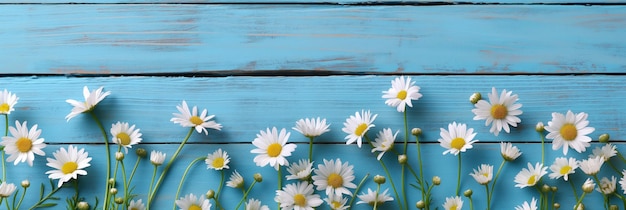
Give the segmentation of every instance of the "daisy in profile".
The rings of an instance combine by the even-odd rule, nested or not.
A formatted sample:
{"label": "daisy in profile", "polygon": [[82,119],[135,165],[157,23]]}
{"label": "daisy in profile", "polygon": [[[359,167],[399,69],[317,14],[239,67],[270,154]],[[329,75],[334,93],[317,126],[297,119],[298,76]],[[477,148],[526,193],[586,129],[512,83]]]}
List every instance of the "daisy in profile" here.
{"label": "daisy in profile", "polygon": [[490,132],[497,136],[502,129],[509,134],[510,131],[509,125],[513,127],[517,127],[517,124],[521,122],[519,117],[517,116],[523,113],[520,109],[523,104],[516,103],[518,99],[517,94],[512,94],[512,91],[507,91],[503,89],[499,97],[495,87],[493,87],[492,92],[488,94],[489,102],[482,100],[478,101],[475,105],[476,108],[471,111],[476,115],[473,120],[486,120],[485,125],[487,126],[491,124]]}
{"label": "daisy in profile", "polygon": [[372,189],[368,188],[368,192],[357,196],[361,200],[357,202],[357,204],[361,204],[361,203],[365,204],[369,204],[371,206],[375,206],[373,205],[379,206],[388,201],[392,201],[395,199],[388,194],[388,189],[385,189],[382,193],[378,193],[378,196],[375,190],[374,192]]}
{"label": "daisy in profile", "polygon": [[597,147],[592,150],[592,154],[589,155],[589,158],[594,158],[598,156],[602,157],[605,162],[609,160],[612,157],[617,155],[617,150],[616,146],[610,143],[608,143],[601,147]]}
{"label": "daisy in profile", "polygon": [[54,170],[47,171],[46,174],[50,174],[48,178],[53,179],[59,179],[58,183],[58,187],[61,187],[63,183],[67,182],[71,179],[77,179],[78,175],[87,175],[87,171],[84,169],[90,166],[91,157],[88,157],[88,153],[82,149],[78,150],[78,148],[70,145],[67,150],[63,147],[53,153],[54,158],[47,158],[47,166],[54,168]]}
{"label": "daisy in profile", "polygon": [[31,166],[33,165],[34,155],[36,154],[44,157],[45,153],[42,149],[46,147],[46,144],[44,142],[44,138],[39,138],[41,131],[36,123],[32,128],[28,129],[26,120],[21,125],[19,121],[15,121],[16,127],[9,127],[9,130],[12,136],[6,136],[2,137],[2,142],[1,140],[0,145],[4,146],[4,150],[9,156],[6,160],[10,162],[13,161],[15,166],[16,165],[21,162],[27,162]]}
{"label": "daisy in profile", "polygon": [[387,91],[383,91],[383,98],[387,99],[384,103],[390,106],[396,107],[398,112],[405,112],[405,107],[407,106],[412,107],[412,100],[417,100],[423,96],[419,93],[420,87],[415,85],[415,81],[411,81],[411,77],[406,77],[402,76],[394,79],[391,82],[392,87]]}
{"label": "daisy in profile", "polygon": [[370,151],[373,153],[377,151],[380,152],[377,157],[379,161],[385,153],[386,152],[392,149],[397,135],[399,131],[396,131],[394,134],[390,128],[386,128],[379,132],[374,142],[372,142],[373,147],[375,147]]}
{"label": "daisy in profile", "polygon": [[262,205],[260,200],[254,199],[255,198],[250,198],[245,204],[245,210],[269,210],[269,207],[266,205]]}
{"label": "daisy in profile", "polygon": [[616,177],[612,176],[610,180],[606,177],[603,177],[598,185],[597,191],[606,195],[609,195],[615,192],[616,191],[616,187],[617,181]]}
{"label": "daisy in profile", "polygon": [[244,186],[244,178],[235,170],[231,175],[226,183],[227,186],[233,188],[243,188]]}
{"label": "daisy in profile", "polygon": [[521,156],[522,152],[520,152],[519,148],[515,146],[511,145],[513,144],[509,142],[502,142],[500,143],[501,153],[502,158],[507,161],[512,161],[516,159],[520,156]]}
{"label": "daisy in profile", "polygon": [[593,127],[588,127],[589,123],[587,119],[588,115],[583,112],[575,114],[569,110],[565,115],[558,113],[552,113],[552,121],[548,122],[548,126],[544,126],[545,130],[549,132],[545,137],[549,139],[553,139],[553,150],[557,150],[563,147],[563,154],[566,155],[570,147],[580,153],[586,151],[586,147],[590,147],[591,138],[587,136],[595,130]]}
{"label": "daisy in profile", "polygon": [[444,202],[443,206],[445,210],[458,210],[462,209],[463,203],[462,199],[458,196],[453,196],[455,197],[447,197],[445,202]]}
{"label": "daisy in profile", "polygon": [[17,102],[20,99],[14,94],[13,94],[5,89],[0,93],[0,114],[5,115],[7,115],[14,111],[14,107]]}
{"label": "daisy in profile", "polygon": [[580,161],[579,166],[582,171],[586,174],[592,176],[597,174],[602,166],[604,162],[603,158],[599,156],[598,156],[594,158],[590,158]]}
{"label": "daisy in profile", "polygon": [[313,163],[311,162],[307,159],[302,159],[297,162],[292,163],[287,169],[287,171],[291,174],[287,176],[286,177],[287,180],[291,180],[298,179],[302,181],[307,181],[309,178],[313,170]]}
{"label": "daisy in profile", "polygon": [[626,170],[625,168],[622,172],[622,177],[620,179],[619,183],[621,187],[624,192],[625,195],[626,193]]}
{"label": "daisy in profile", "polygon": [[120,146],[124,147],[126,153],[128,153],[128,148],[132,148],[132,146],[137,144],[142,141],[142,133],[140,133],[140,129],[135,129],[135,125],[129,126],[129,123],[125,122],[123,123],[118,121],[117,123],[113,124],[110,130],[112,137],[112,141]]}
{"label": "daisy in profile", "polygon": [[351,196],[352,194],[348,188],[356,189],[356,185],[352,182],[355,178],[353,168],[348,162],[342,163],[340,159],[332,160],[328,160],[324,159],[324,164],[319,164],[317,169],[314,170],[315,174],[312,178],[314,182],[313,183],[317,188],[317,190],[325,190],[327,196],[332,194],[339,195],[345,194]]}
{"label": "daisy in profile", "polygon": [[313,194],[314,192],[313,186],[307,182],[303,181],[298,183],[289,184],[282,188],[282,190],[277,190],[275,199],[280,205],[281,209],[289,210],[293,209],[300,210],[312,210],[316,207],[320,206],[323,202],[318,194]]}
{"label": "daisy in profile", "polygon": [[377,116],[377,114],[372,115],[368,109],[368,111],[362,110],[361,113],[355,112],[355,116],[350,116],[344,123],[344,128],[341,130],[348,134],[345,138],[347,140],[346,144],[351,144],[356,141],[358,147],[360,148],[362,144],[362,139],[369,129],[375,126],[373,123]]}
{"label": "daisy in profile", "polygon": [[12,195],[15,191],[16,190],[16,186],[14,184],[10,183],[2,182],[0,185],[0,200],[1,202],[3,198],[7,198]]}
{"label": "daisy in profile", "polygon": [[98,88],[94,91],[90,92],[87,86],[84,86],[83,90],[83,94],[85,101],[81,102],[71,99],[65,101],[73,106],[71,112],[64,118],[68,121],[78,115],[84,113],[92,111],[96,106],[100,102],[107,96],[110,95],[110,91],[103,92],[103,87]]}
{"label": "daisy in profile", "polygon": [[333,194],[329,195],[328,196],[328,197],[324,199],[329,206],[331,210],[344,210],[349,208],[351,206],[347,205],[346,205],[348,201],[348,198],[341,196],[343,195],[338,195]]}
{"label": "daisy in profile", "polygon": [[212,153],[213,154],[208,154],[206,159],[205,160],[206,165],[207,163],[207,168],[210,169],[218,170],[229,169],[228,163],[230,162],[230,158],[228,154],[220,148],[219,149]]}
{"label": "daisy in profile", "polygon": [[575,173],[575,170],[579,167],[578,165],[578,161],[574,158],[570,157],[569,159],[564,157],[558,157],[560,158],[556,158],[554,163],[550,166],[550,170],[553,172],[548,175],[552,179],[557,179],[563,177],[564,181],[568,181],[568,175],[571,174]]}
{"label": "daisy in profile", "polygon": [[277,170],[279,170],[279,166],[283,166],[288,164],[286,157],[291,156],[291,153],[296,150],[294,149],[298,146],[294,144],[287,144],[290,134],[283,128],[279,133],[276,127],[274,127],[270,130],[268,127],[265,131],[261,131],[251,143],[258,148],[251,150],[251,153],[259,154],[253,160],[257,166],[263,167],[269,164]]}
{"label": "daisy in profile", "polygon": [[466,124],[454,122],[448,125],[448,130],[441,128],[440,134],[441,138],[438,140],[441,146],[447,149],[447,150],[443,152],[444,155],[450,153],[456,155],[474,147],[471,145],[479,140],[473,140],[477,133],[474,133],[472,128],[467,129]]}
{"label": "daisy in profile", "polygon": [[296,121],[296,125],[293,129],[301,133],[305,136],[310,138],[319,136],[329,131],[330,131],[329,126],[331,125],[326,123],[326,119],[320,119],[319,117],[315,119],[311,117],[311,119],[307,118]]}
{"label": "daisy in profile", "polygon": [[196,196],[192,194],[189,194],[184,197],[182,197],[174,202],[181,210],[210,210],[211,206],[210,202],[202,196],[200,196],[196,197]]}
{"label": "daisy in profile", "polygon": [[128,207],[128,210],[145,210],[146,207],[145,206],[142,202],[142,199],[138,199],[140,200],[131,200]]}
{"label": "daisy in profile", "polygon": [[198,110],[197,106],[194,106],[191,111],[186,103],[187,102],[183,100],[181,105],[179,105],[176,107],[180,113],[173,113],[174,117],[170,121],[176,123],[174,124],[179,124],[183,127],[194,127],[197,132],[200,133],[204,132],[208,136],[208,128],[216,130],[221,130],[222,126],[223,125],[219,124],[212,120],[216,115],[207,115],[207,110],[203,109],[199,116],[198,114]]}
{"label": "daisy in profile", "polygon": [[476,169],[473,169],[473,173],[469,173],[478,183],[482,185],[486,185],[492,180],[493,176],[493,166],[491,165],[485,164],[481,164],[481,166]]}
{"label": "daisy in profile", "polygon": [[515,210],[537,210],[537,200],[533,197],[530,204],[526,201],[521,205],[515,207]]}
{"label": "daisy in profile", "polygon": [[166,154],[162,152],[156,151],[153,150],[150,155],[150,160],[153,165],[158,166],[162,165],[166,157]]}
{"label": "daisy in profile", "polygon": [[515,177],[515,182],[518,183],[514,186],[517,187],[522,188],[526,187],[535,186],[544,175],[547,174],[547,167],[545,167],[540,163],[536,163],[534,167],[531,163],[528,163],[528,168],[525,168],[520,171]]}

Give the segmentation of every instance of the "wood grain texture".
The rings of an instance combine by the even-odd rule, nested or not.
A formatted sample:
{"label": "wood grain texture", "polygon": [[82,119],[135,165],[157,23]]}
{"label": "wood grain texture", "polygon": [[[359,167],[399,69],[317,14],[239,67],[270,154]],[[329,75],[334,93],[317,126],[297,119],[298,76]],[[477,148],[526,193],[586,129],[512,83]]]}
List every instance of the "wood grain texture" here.
{"label": "wood grain texture", "polygon": [[275,71],[275,75],[288,70],[309,74],[412,73],[421,74],[487,74],[626,73],[626,46],[624,42],[626,17],[624,6],[534,6],[512,5],[418,7],[303,5],[230,5],[124,4],[62,5],[0,5],[0,16],[3,29],[0,33],[0,45],[4,56],[0,57],[0,74],[128,74],[179,73],[237,75],[264,70]]}
{"label": "wood grain texture", "polygon": [[416,0],[406,1],[384,0],[377,1],[359,0],[300,0],[227,0],[102,0],[98,1],[92,0],[80,0],[76,1],[60,0],[50,0],[46,1],[38,0],[26,0],[20,1],[13,0],[1,2],[7,4],[22,4],[26,3],[39,4],[72,4],[76,3],[83,4],[327,4],[350,5],[358,4],[371,5],[384,4],[427,5],[471,4],[482,4],[486,3],[499,4],[553,4],[557,5],[561,4],[568,5],[572,4],[589,5],[619,4],[625,2],[622,0],[588,0],[584,1],[580,0],[529,0],[525,1],[517,0],[491,0],[469,1],[436,1]]}

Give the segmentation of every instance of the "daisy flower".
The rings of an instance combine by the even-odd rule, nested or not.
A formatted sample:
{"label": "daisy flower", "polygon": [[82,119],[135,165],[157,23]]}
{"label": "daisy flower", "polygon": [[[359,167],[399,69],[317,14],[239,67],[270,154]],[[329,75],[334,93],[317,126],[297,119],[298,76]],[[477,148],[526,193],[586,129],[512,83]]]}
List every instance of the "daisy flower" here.
{"label": "daisy flower", "polygon": [[447,210],[457,210],[462,209],[463,203],[462,199],[458,196],[453,196],[455,197],[447,197],[445,202],[443,205],[444,209]]}
{"label": "daisy flower", "polygon": [[477,120],[486,120],[485,125],[493,124],[489,131],[497,137],[501,129],[508,133],[510,132],[509,125],[516,127],[521,121],[519,117],[523,112],[518,109],[522,107],[522,104],[516,103],[518,99],[517,94],[512,95],[512,91],[507,91],[503,89],[499,97],[495,87],[493,87],[492,91],[489,95],[488,93],[489,101],[483,100],[478,101],[475,105],[476,109],[472,109],[472,111],[476,116],[472,119]]}
{"label": "daisy flower", "polygon": [[557,179],[563,177],[565,181],[568,181],[568,175],[571,174],[575,173],[575,168],[576,170],[579,166],[578,165],[578,161],[574,158],[570,157],[569,159],[564,157],[558,157],[560,158],[556,158],[554,163],[550,166],[550,170],[553,172],[548,175],[552,179]]}
{"label": "daisy flower", "polygon": [[373,206],[375,205],[380,206],[384,203],[388,201],[392,201],[395,199],[388,194],[388,189],[386,189],[381,193],[376,194],[376,191],[371,190],[373,189],[368,188],[368,192],[357,196],[361,200],[356,203],[359,204],[364,203]]}
{"label": "daisy flower", "polygon": [[394,79],[391,83],[392,87],[387,91],[383,91],[383,98],[387,99],[384,103],[390,106],[396,107],[398,112],[405,112],[405,106],[412,107],[412,100],[417,100],[423,96],[419,93],[420,87],[415,85],[415,81],[411,81],[411,77],[406,77],[401,76]]}
{"label": "daisy flower", "polygon": [[208,154],[207,158],[205,160],[206,165],[207,163],[207,168],[210,169],[218,170],[229,169],[228,165],[230,161],[230,158],[228,154],[220,148],[219,149],[212,153],[213,154]]}
{"label": "daisy flower", "polygon": [[537,210],[537,200],[533,197],[531,202],[530,204],[526,201],[521,205],[515,207],[515,210]]}
{"label": "daisy flower", "polygon": [[153,150],[150,155],[150,160],[153,165],[158,166],[162,165],[166,157],[166,154],[162,152],[156,151]]}
{"label": "daisy flower", "polygon": [[591,178],[587,178],[585,182],[584,182],[582,186],[582,190],[586,193],[591,193],[595,187],[596,185],[592,179]]}
{"label": "daisy flower", "polygon": [[472,139],[477,135],[474,133],[472,128],[466,129],[466,124],[454,122],[448,125],[448,130],[441,128],[440,134],[441,138],[439,139],[440,145],[448,150],[444,151],[443,154],[451,153],[452,154],[457,155],[461,152],[465,152],[468,148],[469,149],[473,148],[472,143],[479,141]]}
{"label": "daisy flower", "polygon": [[145,210],[145,205],[142,203],[142,199],[138,199],[140,200],[131,200],[128,207],[128,210]]}
{"label": "daisy flower", "polygon": [[195,105],[190,112],[190,110],[185,100],[183,100],[181,105],[179,105],[176,107],[180,113],[173,113],[174,117],[170,121],[176,123],[174,124],[179,124],[184,127],[194,127],[197,132],[201,134],[204,130],[205,135],[208,135],[208,128],[216,130],[221,130],[222,125],[217,123],[211,119],[215,117],[215,115],[207,115],[207,110],[203,109],[201,114],[198,116],[198,109]]}
{"label": "daisy flower", "polygon": [[349,198],[344,197],[341,195],[330,194],[327,198],[324,199],[329,206],[331,210],[344,210],[349,208],[351,206],[346,206],[348,199]]}
{"label": "daisy flower", "polygon": [[87,171],[84,169],[90,166],[91,157],[88,157],[88,153],[82,149],[78,150],[78,148],[71,145],[69,145],[68,149],[62,148],[53,153],[54,158],[47,158],[47,166],[54,168],[54,170],[47,171],[46,174],[50,174],[48,178],[53,179],[59,179],[58,183],[58,187],[61,187],[63,183],[67,182],[71,179],[77,179],[77,175],[87,175]]}
{"label": "daisy flower", "polygon": [[320,119],[319,117],[315,119],[314,118],[308,119],[310,118],[301,119],[296,122],[296,126],[292,128],[301,133],[305,136],[310,138],[319,136],[331,130],[329,128],[330,125],[326,123],[326,119]]}
{"label": "daisy flower", "polygon": [[245,204],[245,210],[269,210],[269,207],[266,205],[262,205],[260,200],[254,199],[255,198],[250,198]]}
{"label": "daisy flower", "polygon": [[316,207],[320,206],[323,202],[319,195],[313,194],[314,192],[313,186],[307,182],[303,181],[301,182],[287,185],[280,190],[277,190],[275,199],[280,205],[281,209],[288,210],[296,209],[297,210],[312,210]]}
{"label": "daisy flower", "polygon": [[608,161],[611,157],[618,155],[617,154],[616,146],[612,144],[609,143],[601,147],[597,147],[592,150],[592,154],[589,155],[589,158],[594,158],[598,156],[602,157],[604,161]]}
{"label": "daisy flower", "polygon": [[297,162],[298,163],[295,162],[290,165],[287,169],[287,171],[291,174],[285,177],[288,180],[298,179],[303,181],[307,181],[310,176],[312,171],[313,171],[313,163],[311,162],[307,159],[302,159]]}
{"label": "daisy flower", "polygon": [[175,203],[180,209],[181,210],[209,210],[211,207],[210,201],[201,196],[196,197],[196,196],[192,194],[189,194],[184,197],[182,197],[179,199],[175,201]]}
{"label": "daisy flower", "polygon": [[547,174],[547,167],[544,167],[542,163],[538,163],[533,167],[532,163],[528,163],[528,168],[525,168],[516,175],[514,180],[517,184],[514,186],[517,187],[522,188],[531,186],[535,186],[536,183],[546,174]]}
{"label": "daisy flower", "polygon": [[0,93],[0,114],[7,115],[14,111],[14,106],[17,102],[19,98],[14,94],[13,94],[5,89]]}
{"label": "daisy flower", "polygon": [[34,155],[35,154],[42,156],[46,154],[41,150],[47,146],[44,142],[44,138],[39,138],[41,131],[36,123],[32,128],[28,129],[26,120],[21,124],[17,121],[15,121],[16,127],[9,127],[9,130],[12,136],[6,136],[2,137],[2,142],[1,140],[0,145],[4,146],[4,151],[10,155],[7,159],[8,162],[14,161],[14,166],[21,162],[27,162],[31,166],[33,165]]}
{"label": "daisy flower", "polygon": [[399,131],[395,131],[395,135],[390,128],[386,128],[379,132],[374,142],[372,142],[373,147],[371,151],[373,154],[376,150],[380,152],[377,158],[379,161],[385,153],[386,152],[392,149],[397,135]]}
{"label": "daisy flower", "polygon": [[604,160],[602,157],[598,156],[594,158],[591,158],[580,161],[579,166],[580,168],[585,174],[590,175],[596,175],[600,170],[600,169],[604,162]]}
{"label": "daisy flower", "polygon": [[508,142],[502,142],[500,143],[501,149],[501,156],[507,161],[512,161],[518,158],[522,153],[518,148],[518,147],[512,145],[512,143]]}
{"label": "daisy flower", "polygon": [[317,190],[325,190],[326,195],[333,195],[331,194],[340,195],[344,194],[352,196],[352,192],[346,188],[356,188],[356,185],[352,182],[355,178],[353,168],[348,162],[342,163],[340,159],[336,159],[336,161],[323,159],[324,164],[319,164],[317,169],[314,170],[316,175],[312,176],[313,184],[317,186]]}
{"label": "daisy flower", "polygon": [[288,163],[287,159],[295,149],[298,146],[294,144],[287,144],[290,134],[283,128],[278,134],[277,128],[273,127],[271,131],[268,127],[265,132],[261,130],[259,134],[255,135],[257,136],[251,143],[258,148],[251,150],[251,153],[259,154],[253,160],[257,166],[263,167],[268,164],[278,170],[280,166],[287,165]]}
{"label": "daisy flower", "polygon": [[597,189],[597,191],[606,195],[609,195],[615,192],[616,188],[616,185],[617,181],[616,177],[612,176],[610,181],[607,177],[604,177],[601,179]]}
{"label": "daisy flower", "polygon": [[83,90],[83,94],[85,101],[81,102],[71,99],[65,101],[73,106],[71,112],[64,118],[68,121],[78,115],[84,113],[92,111],[100,101],[102,101],[106,96],[110,95],[110,91],[103,92],[103,87],[98,88],[94,91],[90,92],[87,86],[84,86]]}
{"label": "daisy flower", "polygon": [[588,114],[583,112],[576,114],[568,110],[568,112],[564,115],[560,113],[552,113],[552,121],[548,122],[548,126],[545,126],[545,130],[549,132],[545,138],[553,139],[553,150],[557,150],[563,146],[563,154],[566,155],[570,147],[580,153],[586,151],[586,147],[590,146],[591,137],[586,136],[596,130],[592,127],[588,127],[589,123],[587,120]]}
{"label": "daisy flower", "polygon": [[132,146],[137,144],[142,141],[142,133],[140,133],[140,129],[135,129],[135,125],[129,126],[129,123],[125,122],[123,123],[118,121],[117,123],[113,124],[110,130],[112,137],[112,141],[120,146],[124,147],[126,153],[128,153],[128,148],[132,148]]}
{"label": "daisy flower", "polygon": [[235,170],[231,175],[226,183],[227,186],[233,188],[243,188],[244,186],[244,178]]}
{"label": "daisy flower", "polygon": [[6,198],[12,195],[16,189],[16,187],[14,184],[10,183],[2,182],[0,185],[0,200],[2,200],[2,198]]}
{"label": "daisy flower", "polygon": [[361,110],[361,113],[355,112],[355,116],[350,116],[344,123],[344,128],[341,130],[348,134],[345,138],[347,140],[346,144],[351,144],[356,141],[358,147],[360,148],[362,144],[362,139],[369,129],[376,126],[373,123],[377,116],[377,114],[371,115],[370,111]]}
{"label": "daisy flower", "polygon": [[488,184],[492,179],[493,177],[493,166],[491,165],[485,164],[481,164],[481,166],[477,169],[473,169],[473,173],[470,173],[470,174],[479,184],[484,185]]}
{"label": "daisy flower", "polygon": [[625,195],[626,193],[626,170],[625,168],[622,172],[622,177],[620,179],[619,183],[621,187],[624,192]]}

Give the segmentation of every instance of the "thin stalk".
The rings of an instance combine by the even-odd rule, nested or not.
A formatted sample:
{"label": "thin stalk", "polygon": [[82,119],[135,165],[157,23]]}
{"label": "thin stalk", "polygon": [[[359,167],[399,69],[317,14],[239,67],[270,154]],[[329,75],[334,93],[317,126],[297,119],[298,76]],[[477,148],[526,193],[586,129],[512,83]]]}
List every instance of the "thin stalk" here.
{"label": "thin stalk", "polygon": [[575,188],[574,184],[572,180],[570,180],[566,182],[569,182],[572,189],[575,197],[577,201],[579,199],[576,191],[576,186]]}
{"label": "thin stalk", "polygon": [[[6,183],[6,167],[5,151],[3,147],[1,154],[2,162],[2,167],[3,171],[2,176],[2,181],[5,181]],[[8,136],[9,125],[8,114],[4,114],[5,118],[5,132],[4,136]]]}
{"label": "thin stalk", "polygon": [[170,160],[163,170],[157,182],[154,187],[153,191],[149,192],[148,204],[153,201],[153,200],[159,189],[160,185],[163,181],[169,170],[172,164],[186,143],[188,141],[194,130],[194,127],[192,127],[184,139],[181,143],[178,148],[174,154],[170,159]]}
{"label": "thin stalk", "polygon": [[[237,205],[235,209],[236,210],[238,209],[245,200],[247,197],[249,193],[255,184],[257,183],[255,179],[246,191],[244,191],[242,198],[238,204]],[[243,191],[243,188],[242,189]]]}
{"label": "thin stalk", "polygon": [[223,187],[225,177],[225,173],[224,170],[220,170],[221,172],[221,174],[220,185],[219,185],[217,193],[215,197],[217,202],[218,199],[219,201],[219,196],[221,195],[221,191]]}
{"label": "thin stalk", "polygon": [[378,204],[378,196],[380,192],[380,184],[377,184],[377,187],[375,195],[373,210],[377,210]]}
{"label": "thin stalk", "polygon": [[[280,165],[278,166],[277,175],[278,173],[277,177],[278,181],[277,180],[278,184],[278,189],[276,190],[281,190],[282,186],[282,180],[281,169]],[[278,208],[276,209],[281,209],[280,206],[281,206],[279,201],[278,203],[277,201]]]}
{"label": "thin stalk", "polygon": [[626,158],[624,158],[624,156],[618,151],[617,150],[617,155],[625,164],[626,162]]}
{"label": "thin stalk", "polygon": [[541,163],[544,164],[545,156],[545,137],[542,132],[538,133],[541,135],[541,142],[542,156]]}
{"label": "thin stalk", "polygon": [[309,137],[309,162],[312,162],[313,161],[312,157],[313,145],[314,137],[310,136],[312,137]]}
{"label": "thin stalk", "polygon": [[[180,192],[184,183],[188,173],[193,165],[197,162],[205,159],[206,157],[202,156],[204,157],[199,157],[195,159],[188,165],[183,174],[183,175],[180,180],[176,193],[175,199],[178,199],[180,195]],[[173,209],[174,210],[176,209],[176,204],[174,204]]]}
{"label": "thin stalk", "polygon": [[[422,196],[422,200],[424,200],[426,196],[425,193],[425,186],[424,182],[423,169],[421,151],[421,147],[419,142],[419,138],[420,137],[416,136],[416,144],[418,156],[419,166],[420,172],[420,176],[418,180],[420,181]],[[427,201],[423,201],[427,204],[430,203]],[[428,210],[428,207],[427,208]]]}
{"label": "thin stalk", "polygon": [[609,161],[604,161],[609,164],[609,165],[617,174],[621,174],[621,173],[614,164],[613,164]]}
{"label": "thin stalk", "polygon": [[[154,168],[152,177],[150,182],[149,189],[148,193],[152,192],[153,187],[155,178],[156,176],[158,166],[156,165],[154,165]],[[146,204],[146,210],[149,210],[150,208],[150,206],[151,202],[150,197]]]}
{"label": "thin stalk", "polygon": [[408,143],[409,136],[408,125],[407,114],[406,109],[404,113],[403,111],[404,117],[404,126],[405,130],[404,147],[403,154],[405,154],[407,153]]}
{"label": "thin stalk", "polygon": [[[393,190],[396,197],[396,198],[400,198],[390,173],[386,166],[382,160],[383,159],[379,160],[379,161],[383,168],[387,176],[388,177]],[[399,200],[401,199],[397,199],[398,204],[401,210],[402,209],[403,209],[402,201]]]}
{"label": "thin stalk", "polygon": [[485,184],[486,194],[488,195],[487,198],[487,210],[490,210],[490,207],[491,199],[489,195],[490,195],[489,187],[488,184]]}
{"label": "thin stalk", "polygon": [[[491,200],[492,198],[496,183],[497,180],[506,162],[506,160],[503,160],[499,167],[499,168],[493,180],[491,187],[491,191],[487,194],[488,198],[488,200]],[[488,209],[489,207],[489,202],[488,204]]]}
{"label": "thin stalk", "polygon": [[458,171],[457,182],[456,195],[459,196],[460,194],[460,190],[461,174],[461,153],[459,153],[458,156]]}
{"label": "thin stalk", "polygon": [[353,195],[350,201],[348,205],[352,207],[354,203],[355,199],[356,198],[358,193],[360,189],[363,185],[366,180],[369,176],[369,173],[367,173],[359,183],[357,186],[357,187],[354,192],[354,197]]}
{"label": "thin stalk", "polygon": [[[599,192],[602,194],[604,201],[605,209],[609,210],[608,209],[608,201],[609,203],[607,195],[602,192]],[[600,186],[600,182],[601,183],[597,176],[597,175],[594,174],[593,177],[595,180],[598,186]]]}
{"label": "thin stalk", "polygon": [[[124,192],[124,198],[126,198],[128,197],[130,193],[129,184],[127,180],[127,175],[125,170],[125,166],[123,161],[119,161],[121,166],[123,180]],[[126,208],[128,204],[127,201],[129,199],[124,199],[124,204],[123,204],[125,208]]]}
{"label": "thin stalk", "polygon": [[20,207],[25,196],[26,195],[27,187],[23,187],[24,189],[22,193],[22,196],[21,196],[19,201],[15,209],[20,209]]}
{"label": "thin stalk", "polygon": [[106,131],[104,127],[98,118],[93,111],[89,111],[89,113],[97,124],[104,138],[105,147],[106,151],[107,159],[107,166],[106,173],[104,199],[103,206],[103,210],[107,210],[107,207],[109,199],[109,186],[108,181],[111,177],[111,157],[109,145],[108,138]]}
{"label": "thin stalk", "polygon": [[138,157],[136,162],[131,173],[131,174],[129,178],[128,184],[130,185],[135,174],[136,170],[137,169],[140,162],[142,158],[140,157]]}
{"label": "thin stalk", "polygon": [[404,206],[408,208],[408,203],[406,194],[405,183],[405,173],[406,163],[404,164],[402,164],[401,171],[401,189],[403,197],[404,202]]}
{"label": "thin stalk", "polygon": [[473,200],[471,196],[469,197],[468,198],[470,202],[470,210],[473,210]]}
{"label": "thin stalk", "polygon": [[580,199],[577,200],[577,202],[574,207],[574,210],[577,210],[578,208],[578,207],[586,195],[588,193],[583,192],[583,193],[580,198]]}
{"label": "thin stalk", "polygon": [[[56,187],[58,188],[54,189],[42,199],[40,200],[28,209],[31,210],[35,209],[38,206],[40,205],[47,200],[51,198],[51,196],[55,194],[60,188],[61,190],[61,187]],[[7,202],[8,204],[8,201]]]}
{"label": "thin stalk", "polygon": [[626,199],[622,196],[617,193],[614,193],[614,195],[620,199],[621,201],[622,199],[624,209],[626,209]]}

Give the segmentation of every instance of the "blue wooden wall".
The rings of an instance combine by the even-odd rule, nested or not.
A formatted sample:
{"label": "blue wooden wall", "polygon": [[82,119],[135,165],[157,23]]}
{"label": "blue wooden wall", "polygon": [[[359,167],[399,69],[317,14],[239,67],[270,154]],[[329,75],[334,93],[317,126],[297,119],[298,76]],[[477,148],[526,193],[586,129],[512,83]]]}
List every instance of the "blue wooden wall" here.
{"label": "blue wooden wall", "polygon": [[[254,173],[262,173],[264,181],[255,185],[250,195],[275,210],[276,171],[272,168],[255,166],[252,141],[260,131],[270,127],[287,128],[298,147],[288,161],[293,162],[308,156],[308,139],[291,129],[300,118],[323,117],[330,123],[330,131],[315,140],[314,155],[315,166],[327,159],[340,159],[354,165],[356,185],[366,174],[370,175],[359,194],[377,186],[372,180],[373,175],[386,175],[367,146],[346,145],[342,128],[346,118],[363,109],[379,114],[369,134],[371,138],[384,127],[403,131],[403,115],[385,104],[381,94],[398,75],[406,75],[415,80],[423,96],[407,111],[409,128],[418,127],[424,131],[421,140],[425,179],[440,176],[443,184],[433,189],[433,207],[441,208],[445,198],[456,194],[457,157],[443,154],[444,149],[438,144],[439,130],[454,121],[466,123],[478,133],[479,143],[463,154],[462,190],[473,189],[474,209],[486,209],[484,188],[468,174],[483,162],[498,167],[501,161],[499,141],[512,142],[523,151],[521,158],[505,166],[497,184],[492,209],[509,209],[539,196],[535,188],[515,188],[513,178],[528,163],[541,162],[540,135],[535,132],[535,123],[551,121],[551,112],[588,112],[594,141],[585,154],[570,152],[568,156],[584,159],[598,145],[598,136],[607,132],[620,151],[625,151],[626,127],[626,2],[622,1],[496,0],[473,2],[363,2],[356,0],[334,1],[298,0],[286,2],[246,1],[163,1],[159,0],[53,1],[30,0],[0,2],[0,90],[7,89],[20,98],[9,118],[10,126],[16,120],[38,125],[48,146],[44,149],[48,158],[59,148],[74,145],[85,149],[93,159],[87,175],[79,177],[81,196],[93,206],[97,197],[102,201],[105,180],[106,154],[102,134],[89,115],[81,115],[68,122],[63,118],[72,110],[66,99],[82,99],[82,86],[94,89],[102,86],[112,93],[94,110],[106,128],[118,121],[129,122],[141,129],[143,140],[137,147],[173,154],[189,129],[169,122],[182,100],[216,115],[215,120],[224,126],[221,131],[210,131],[209,135],[194,133],[172,168],[153,204],[154,209],[172,209],[180,178],[190,161],[220,148],[230,153],[231,161],[227,176],[235,169],[243,175],[248,187]],[[492,87],[510,90],[519,95],[522,106],[521,124],[511,132],[493,136],[482,121],[475,121],[468,98],[475,91],[487,96]],[[37,155],[33,165],[6,163],[7,181],[18,185],[25,178],[32,183],[23,205],[30,206],[37,201],[40,183],[48,184],[46,158]],[[207,169],[202,162],[192,168],[180,194],[204,195],[209,189],[218,190],[221,172]],[[145,159],[139,167],[134,184],[137,197],[146,200],[152,167]],[[543,179],[547,184],[560,187],[555,199],[566,209],[571,209],[575,202],[570,185],[560,180],[551,180],[546,175]],[[241,190],[225,187],[220,199],[225,209],[233,209],[242,196]],[[399,166],[393,153],[382,158],[392,171],[394,183],[400,185]],[[419,191],[408,185],[416,180],[407,175],[408,206],[413,209],[421,196]],[[584,198],[587,209],[602,209],[603,198],[597,191]],[[65,199],[74,195],[70,185],[59,190],[59,208],[66,206]],[[559,150],[553,152],[549,141],[546,147],[546,166],[564,154]],[[570,179],[579,187],[587,177],[579,170]],[[415,140],[409,146],[409,162],[416,167]],[[604,165],[600,176],[622,176]],[[384,209],[398,209],[398,202],[384,203]],[[131,151],[126,159],[128,169],[136,158]],[[626,168],[621,160],[611,160],[620,170]],[[352,209],[372,209],[368,205],[358,204]],[[469,201],[464,197],[464,209],[469,209]],[[612,203],[622,207],[621,202],[613,198]],[[382,188],[390,188],[389,178]],[[324,203],[319,209],[329,209]]]}

